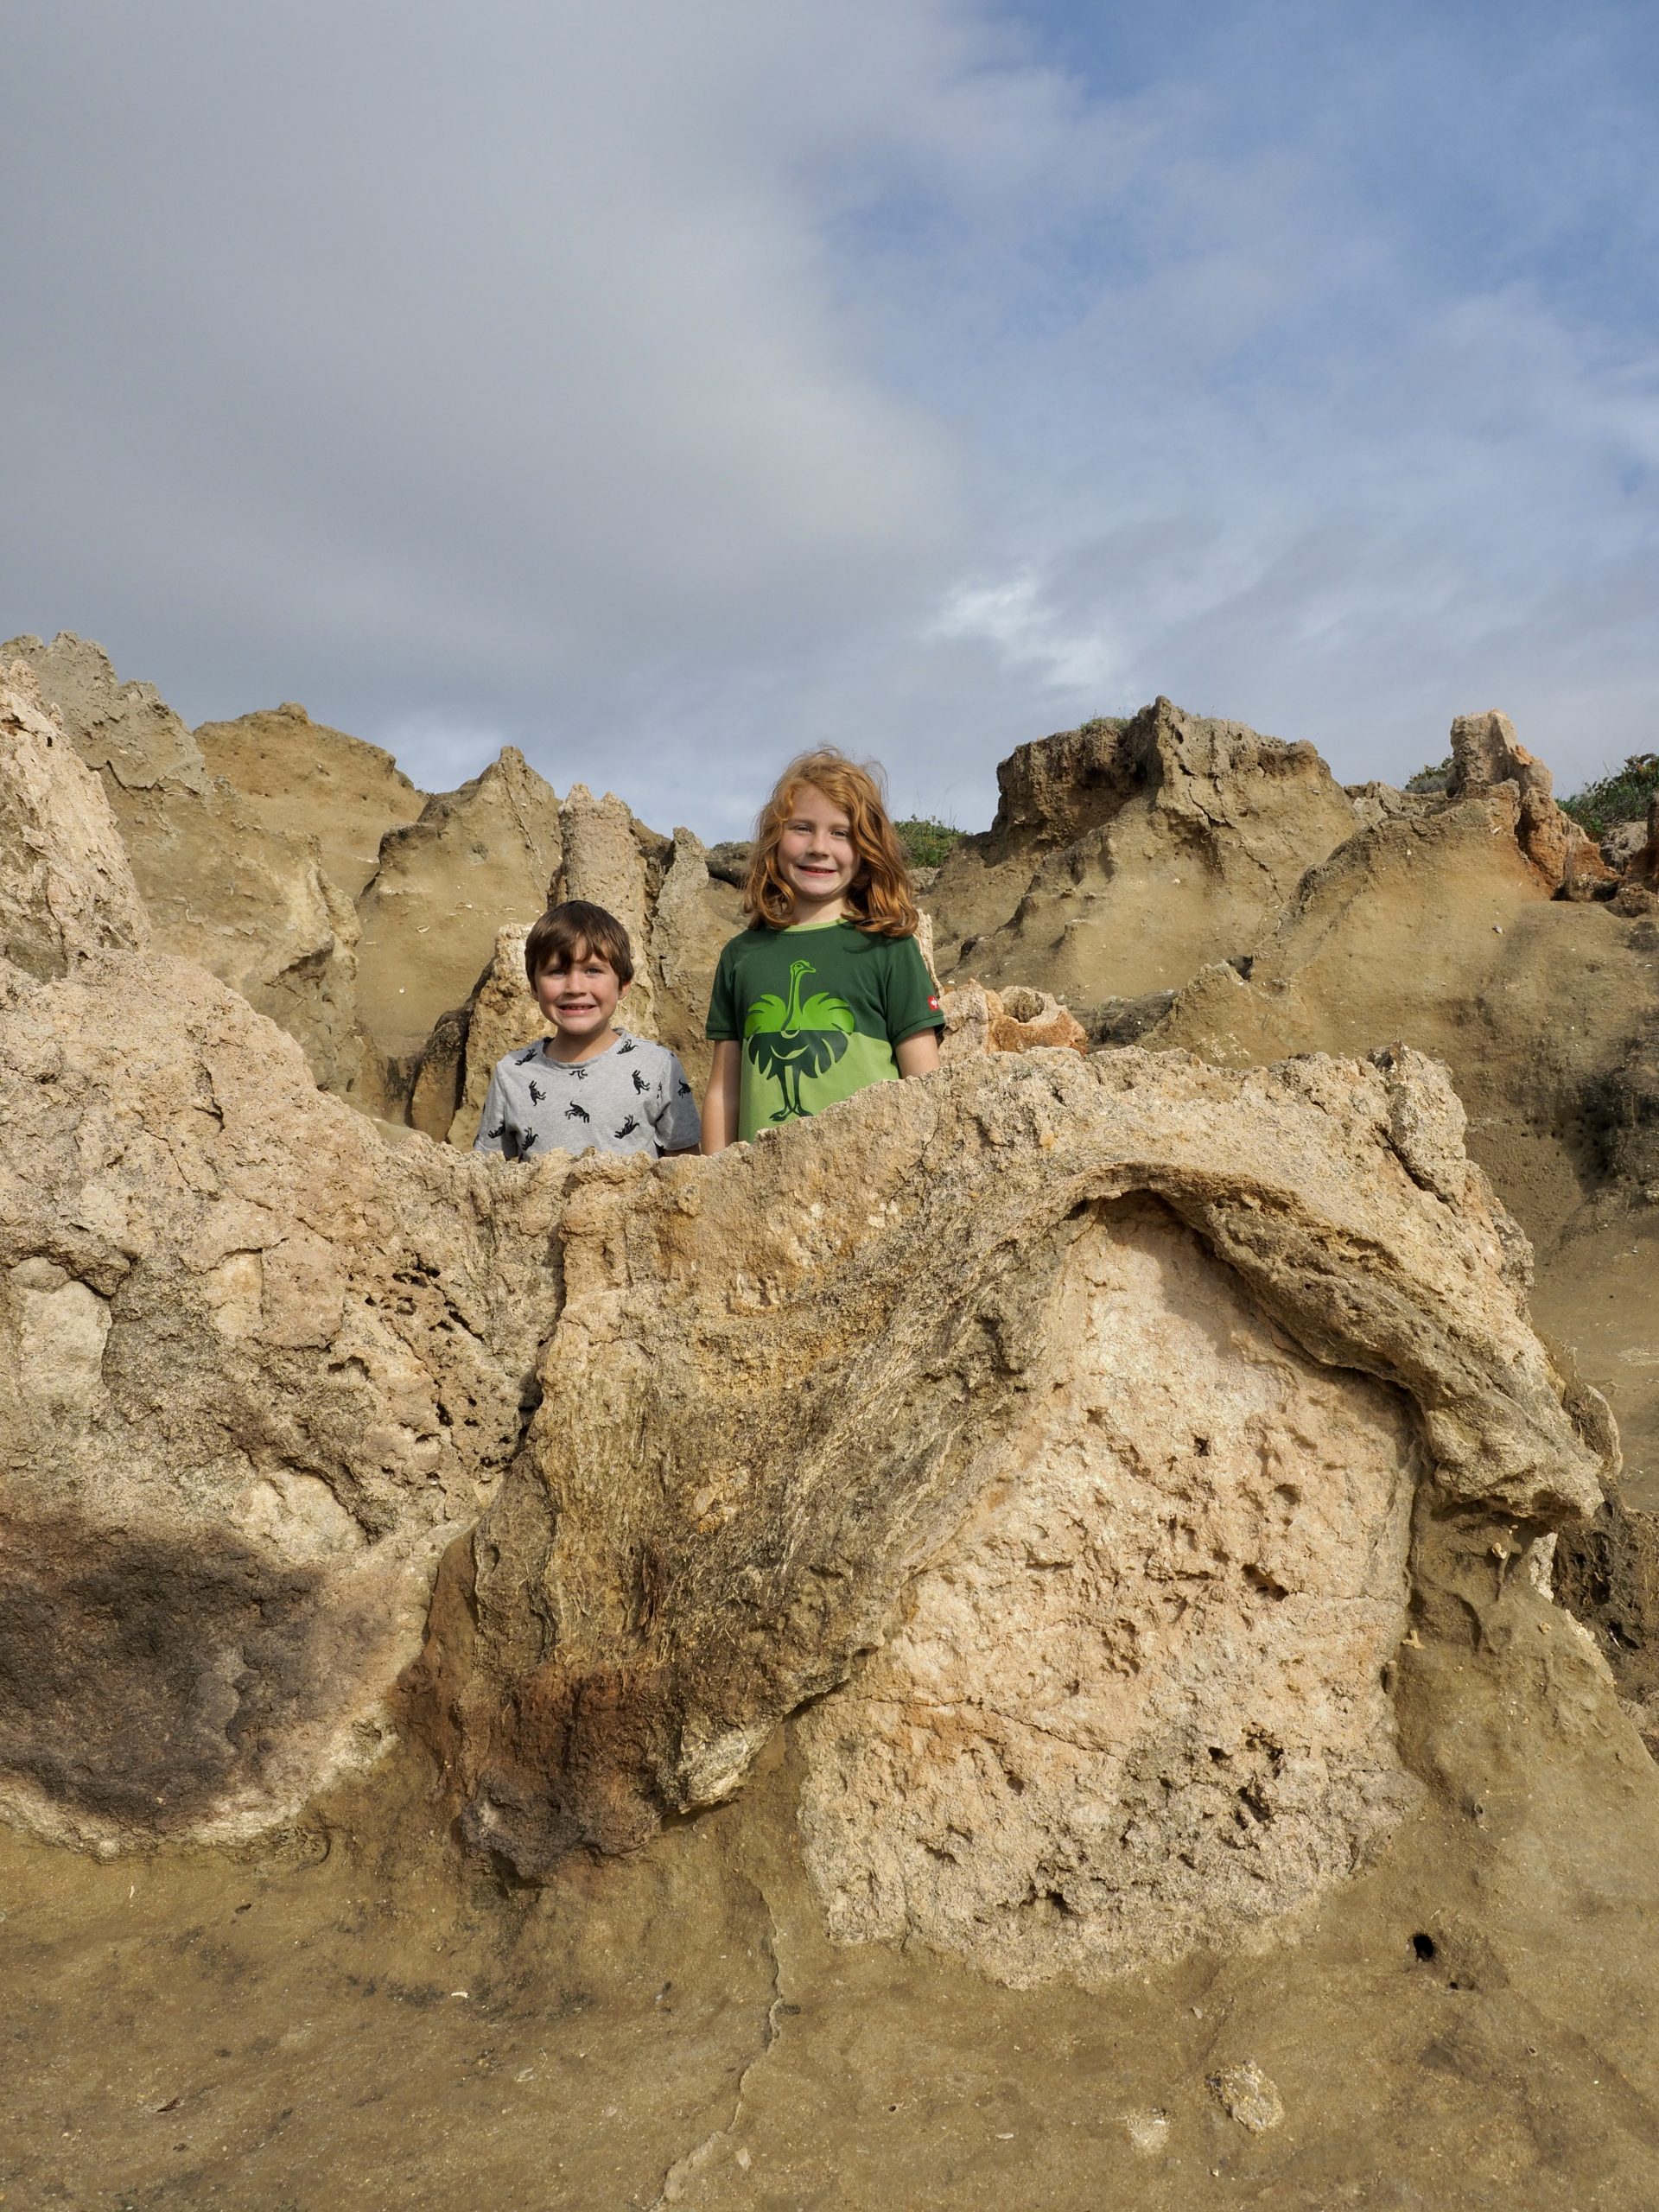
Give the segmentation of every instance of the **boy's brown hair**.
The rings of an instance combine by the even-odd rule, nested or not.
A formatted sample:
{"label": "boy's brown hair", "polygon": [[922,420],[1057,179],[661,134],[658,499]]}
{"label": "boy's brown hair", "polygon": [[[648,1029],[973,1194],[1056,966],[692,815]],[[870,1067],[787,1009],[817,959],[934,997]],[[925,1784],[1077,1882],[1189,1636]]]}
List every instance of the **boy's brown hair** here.
{"label": "boy's brown hair", "polygon": [[634,973],[630,938],[625,926],[607,910],[589,901],[572,899],[549,907],[531,929],[524,947],[524,969],[532,991],[541,974],[551,966],[569,967],[588,957],[597,957],[608,963],[622,985],[631,982]]}
{"label": "boy's brown hair", "polygon": [[880,768],[855,761],[836,747],[824,747],[800,755],[787,766],[760,817],[744,893],[745,911],[757,924],[780,930],[794,921],[796,895],[778,868],[776,852],[801,786],[811,785],[847,813],[860,865],[847,894],[849,918],[863,931],[895,938],[915,935],[918,925],[907,861],[887,814]]}

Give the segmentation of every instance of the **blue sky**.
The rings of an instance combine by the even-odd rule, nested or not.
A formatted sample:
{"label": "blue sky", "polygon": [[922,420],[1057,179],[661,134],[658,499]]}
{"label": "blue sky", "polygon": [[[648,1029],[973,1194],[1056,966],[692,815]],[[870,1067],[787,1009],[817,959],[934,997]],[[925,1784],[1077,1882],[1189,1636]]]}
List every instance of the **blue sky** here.
{"label": "blue sky", "polygon": [[1344,778],[1402,777],[1442,752],[1453,714],[1502,705],[1566,788],[1659,739],[1659,296],[1655,286],[1659,10],[1635,6],[969,6],[953,0],[616,0],[604,10],[543,0],[269,0],[258,11],[162,0],[137,10],[29,0],[11,37],[0,155],[13,239],[0,358],[10,521],[0,552],[0,632],[77,628],[198,721],[286,699],[392,747],[428,789],[455,783],[513,741],[555,781],[611,785],[655,823],[741,831],[787,753],[827,737],[887,761],[899,806],[988,821],[996,760],[1020,741],[1155,696],[1317,744]]}

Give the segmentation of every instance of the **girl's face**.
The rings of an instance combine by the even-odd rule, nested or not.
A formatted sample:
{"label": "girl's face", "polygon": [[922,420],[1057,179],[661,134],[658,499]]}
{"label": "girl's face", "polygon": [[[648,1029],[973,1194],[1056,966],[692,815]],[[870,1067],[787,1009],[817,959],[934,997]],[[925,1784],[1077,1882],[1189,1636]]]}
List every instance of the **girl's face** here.
{"label": "girl's face", "polygon": [[797,895],[797,920],[821,920],[840,913],[861,866],[849,814],[813,785],[798,785],[782,827],[777,850],[778,871]]}

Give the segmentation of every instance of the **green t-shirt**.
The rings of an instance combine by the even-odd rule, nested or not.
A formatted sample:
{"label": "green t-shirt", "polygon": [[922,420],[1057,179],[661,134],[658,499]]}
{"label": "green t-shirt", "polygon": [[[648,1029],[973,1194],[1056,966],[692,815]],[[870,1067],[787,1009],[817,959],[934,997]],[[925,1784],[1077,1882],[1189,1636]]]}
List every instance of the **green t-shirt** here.
{"label": "green t-shirt", "polygon": [[749,1140],[763,1128],[815,1113],[874,1083],[898,1077],[894,1046],[925,1029],[944,1027],[938,996],[915,939],[868,934],[848,920],[784,928],[753,927],[727,943],[717,966],[706,1031],[710,1042],[741,1040],[739,1138]]}

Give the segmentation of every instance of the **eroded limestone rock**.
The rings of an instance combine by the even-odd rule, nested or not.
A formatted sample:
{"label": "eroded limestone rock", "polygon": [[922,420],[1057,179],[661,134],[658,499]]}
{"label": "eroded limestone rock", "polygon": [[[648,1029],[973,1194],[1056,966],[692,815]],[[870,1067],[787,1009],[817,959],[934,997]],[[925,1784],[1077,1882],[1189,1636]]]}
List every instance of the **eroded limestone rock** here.
{"label": "eroded limestone rock", "polygon": [[935,919],[942,969],[1001,988],[1009,982],[1042,986],[1077,1007],[1178,988],[1201,965],[1247,947],[1307,869],[1353,835],[1359,817],[1313,747],[1262,737],[1239,724],[1192,717],[1161,698],[1127,721],[1101,721],[1019,748],[999,767],[1000,806],[990,833],[960,841],[925,897]]}
{"label": "eroded limestone rock", "polygon": [[[651,917],[648,957],[652,974],[658,1037],[678,1055],[699,1096],[706,1086],[712,1054],[703,1029],[720,952],[728,940],[745,926],[740,890],[711,872],[707,850],[691,830],[677,829]],[[624,1019],[632,1021],[632,1012],[625,1006]]]}
{"label": "eroded limestone rock", "polygon": [[381,844],[387,835],[419,817],[424,798],[385,749],[312,720],[302,706],[287,702],[277,708],[198,727],[194,735],[209,772],[237,790],[249,815],[278,835],[316,837],[325,874],[348,900],[357,899],[378,870]]}
{"label": "eroded limestone rock", "polygon": [[1016,985],[1000,994],[971,982],[942,994],[945,1026],[940,1046],[944,1063],[988,1053],[1052,1048],[1085,1052],[1089,1045],[1085,1031],[1067,1009],[1049,994]]}
{"label": "eroded limestone rock", "polygon": [[513,922],[527,927],[543,910],[561,861],[560,806],[556,793],[513,747],[506,747],[480,776],[453,792],[429,798],[416,821],[391,833],[383,843],[378,871],[357,902],[363,933],[359,956],[358,1006],[362,1027],[385,1056],[414,1064],[439,1018],[464,1005],[492,959],[498,931]]}
{"label": "eroded limestone rock", "polygon": [[1506,799],[1514,810],[1513,829],[1518,845],[1551,889],[1585,898],[1614,878],[1593,840],[1554,804],[1551,771],[1519,743],[1509,716],[1491,709],[1482,714],[1455,718],[1451,734],[1452,767],[1445,794],[1449,801],[1479,796],[1491,803]]}
{"label": "eroded limestone rock", "polygon": [[106,796],[97,777],[75,756],[57,720],[47,712],[30,669],[20,661],[0,675],[0,958],[39,978],[59,976],[108,948],[138,949],[148,942],[149,925]]}
{"label": "eroded limestone rock", "polygon": [[1398,1762],[1383,1673],[1403,1630],[1415,1451],[1407,1407],[1396,1391],[1313,1359],[1256,1308],[1239,1282],[1160,1203],[1131,1198],[1102,1211],[1077,1239],[1050,1312],[1055,1350],[993,1480],[934,1560],[915,1574],[887,1641],[804,1719],[803,1832],[832,1931],[843,1939],[922,1936],[1015,1982],[1132,1964],[1269,1921],[1363,1865],[1419,1794]]}
{"label": "eroded limestone rock", "polygon": [[563,857],[551,895],[556,900],[579,899],[596,904],[613,914],[628,931],[636,969],[626,1004],[626,1020],[638,1034],[656,1038],[654,982],[649,954],[651,912],[662,877],[664,842],[643,830],[625,802],[609,791],[598,798],[580,784],[572,788],[561,811]]}
{"label": "eroded limestone rock", "polygon": [[545,1028],[538,1004],[529,988],[524,960],[527,926],[518,924],[499,931],[491,965],[479,983],[467,1008],[462,1078],[454,1116],[445,1134],[451,1142],[464,1148],[472,1147],[493,1069],[502,1056],[541,1037]]}
{"label": "eroded limestone rock", "polygon": [[17,641],[72,745],[102,777],[158,947],[209,969],[300,1040],[319,1082],[343,1089],[357,1078],[362,1057],[355,1013],[357,923],[349,898],[327,875],[315,836],[276,827],[232,785],[210,773],[194,738],[149,685],[119,682],[101,648],[65,632],[47,647],[32,639]]}
{"label": "eroded limestone rock", "polygon": [[33,671],[44,697],[59,709],[66,734],[87,766],[101,773],[112,795],[169,786],[200,793],[210,777],[196,741],[181,720],[148,683],[118,680],[109,658],[98,644],[60,631],[48,645],[35,636],[18,636],[0,647],[0,666],[22,658]]}
{"label": "eroded limestone rock", "polygon": [[1413,1497],[1539,1529],[1594,1506],[1599,1456],[1576,1432],[1518,1301],[1498,1213],[1476,1170],[1450,1177],[1459,1110],[1438,1071],[1408,1053],[1378,1067],[1316,1060],[1235,1077],[1178,1057],[1046,1052],[969,1061],[927,1083],[884,1085],[776,1139],[638,1175],[579,1172],[563,1227],[566,1301],[540,1368],[544,1397],[526,1449],[468,1551],[451,1554],[413,1700],[448,1767],[472,1842],[531,1874],[571,1847],[635,1848],[663,1818],[729,1796],[779,1723],[805,1705],[804,1832],[825,1909],[842,1934],[924,1935],[1007,1977],[1109,1971],[1292,1911],[1377,1847],[1411,1795],[1394,1749],[1381,1669],[1405,1629],[1407,1531]]}
{"label": "eroded limestone rock", "polygon": [[230,1838],[268,1827],[385,1741],[386,1688],[417,1647],[435,1556],[474,1516],[518,1446],[536,1351],[557,1304],[556,1229],[564,1163],[513,1176],[423,1141],[393,1154],[367,1120],[315,1089],[296,1044],[202,969],[162,958],[109,953],[13,1000],[0,1037],[0,1510],[7,1562],[0,1605],[0,1807],[45,1834],[81,1842]]}

